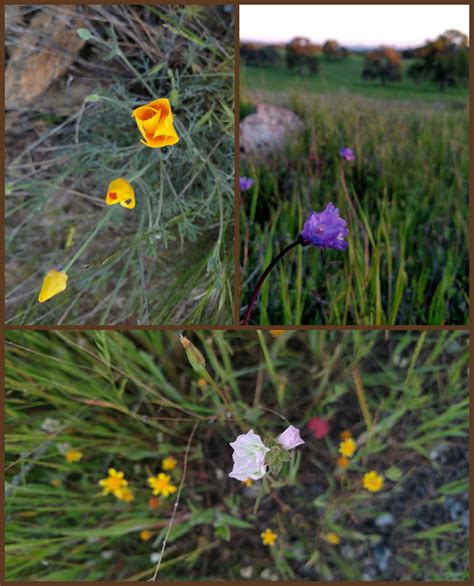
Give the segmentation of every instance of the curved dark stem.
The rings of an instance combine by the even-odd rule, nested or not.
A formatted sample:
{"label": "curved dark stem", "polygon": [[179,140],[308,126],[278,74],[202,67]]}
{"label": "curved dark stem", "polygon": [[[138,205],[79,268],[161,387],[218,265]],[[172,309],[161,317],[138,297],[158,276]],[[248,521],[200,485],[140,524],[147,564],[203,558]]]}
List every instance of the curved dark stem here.
{"label": "curved dark stem", "polygon": [[266,278],[276,264],[285,254],[298,245],[304,246],[308,243],[302,239],[300,234],[297,239],[297,240],[292,243],[279,252],[272,260],[266,268],[260,277],[249,301],[244,318],[242,321],[242,325],[247,325],[255,302],[257,298],[261,288]]}

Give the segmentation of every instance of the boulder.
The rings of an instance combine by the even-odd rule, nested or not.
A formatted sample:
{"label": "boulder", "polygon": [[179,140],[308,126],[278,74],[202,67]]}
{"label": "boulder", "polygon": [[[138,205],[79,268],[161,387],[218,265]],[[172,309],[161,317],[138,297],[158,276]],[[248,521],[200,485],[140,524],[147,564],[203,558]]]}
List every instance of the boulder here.
{"label": "boulder", "polygon": [[[76,31],[82,24],[78,7],[74,6],[61,6],[53,11],[43,10],[39,12],[33,17],[29,26],[24,32],[17,45],[12,49],[9,61],[5,71],[5,105],[7,110],[19,110],[33,106],[44,93],[49,89],[51,85],[68,71],[79,51],[85,43],[78,35]],[[10,14],[11,19],[16,15]]]}
{"label": "boulder", "polygon": [[300,136],[305,127],[302,121],[293,111],[286,108],[265,104],[258,104],[256,112],[245,117],[240,124],[240,151],[242,159],[267,159],[278,153],[289,141]]}

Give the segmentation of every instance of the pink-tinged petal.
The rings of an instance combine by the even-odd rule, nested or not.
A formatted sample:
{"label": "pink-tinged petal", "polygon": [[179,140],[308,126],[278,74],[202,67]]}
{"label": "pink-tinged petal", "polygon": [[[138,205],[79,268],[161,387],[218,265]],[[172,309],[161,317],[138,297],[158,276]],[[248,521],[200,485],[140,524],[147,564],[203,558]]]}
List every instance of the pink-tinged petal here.
{"label": "pink-tinged petal", "polygon": [[294,426],[290,425],[284,432],[277,437],[277,441],[284,449],[289,450],[294,448],[305,443],[300,436],[300,431]]}

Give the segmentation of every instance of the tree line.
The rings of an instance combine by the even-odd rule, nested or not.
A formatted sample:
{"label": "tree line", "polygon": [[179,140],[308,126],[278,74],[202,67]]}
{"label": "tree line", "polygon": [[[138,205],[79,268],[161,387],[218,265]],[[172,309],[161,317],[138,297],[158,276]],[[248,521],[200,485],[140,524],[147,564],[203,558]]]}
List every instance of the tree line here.
{"label": "tree line", "polygon": [[[441,91],[450,86],[467,85],[469,72],[469,55],[468,36],[456,30],[448,30],[434,40],[418,48],[399,51],[385,46],[363,53],[364,59],[361,75],[364,80],[379,80],[381,84],[402,81],[402,59],[416,60],[407,68],[407,75],[416,81],[425,79],[437,83]],[[242,60],[248,65],[265,66],[286,65],[287,68],[303,75],[317,73],[320,66],[320,59],[336,62],[346,59],[351,53],[348,49],[339,45],[337,41],[329,39],[322,45],[315,44],[305,37],[296,37],[288,43],[277,45],[261,45],[254,43],[241,43],[240,52]]]}

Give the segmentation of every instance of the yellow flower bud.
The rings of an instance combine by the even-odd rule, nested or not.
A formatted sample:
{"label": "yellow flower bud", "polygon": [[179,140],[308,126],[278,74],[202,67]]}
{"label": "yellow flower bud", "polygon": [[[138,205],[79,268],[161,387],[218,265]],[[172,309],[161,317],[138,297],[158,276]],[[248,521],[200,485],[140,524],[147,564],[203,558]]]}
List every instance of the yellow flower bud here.
{"label": "yellow flower bud", "polygon": [[44,278],[42,287],[38,297],[38,302],[42,303],[66,289],[68,277],[66,273],[52,269],[51,269]]}
{"label": "yellow flower bud", "polygon": [[187,355],[189,361],[193,369],[198,375],[202,374],[205,369],[205,358],[199,350],[189,339],[182,335],[180,335],[180,341],[184,348]]}
{"label": "yellow flower bud", "polygon": [[136,121],[138,128],[144,140],[139,141],[151,148],[159,148],[176,144],[180,140],[174,127],[170,103],[168,99],[162,98],[153,101],[143,106],[138,107],[133,111],[132,116]]}
{"label": "yellow flower bud", "polygon": [[135,208],[135,195],[132,186],[124,178],[117,178],[110,183],[107,191],[106,202],[107,205],[113,205],[119,203],[123,207],[130,209]]}

